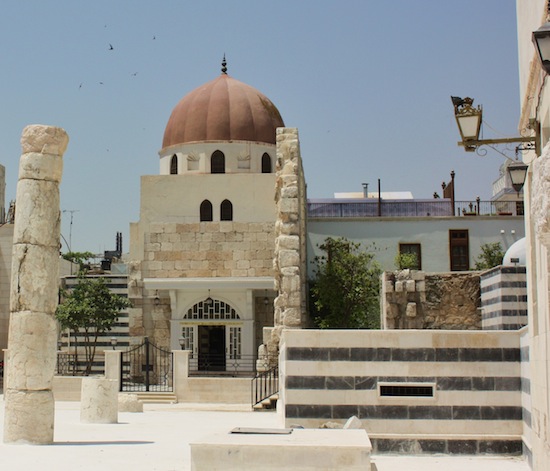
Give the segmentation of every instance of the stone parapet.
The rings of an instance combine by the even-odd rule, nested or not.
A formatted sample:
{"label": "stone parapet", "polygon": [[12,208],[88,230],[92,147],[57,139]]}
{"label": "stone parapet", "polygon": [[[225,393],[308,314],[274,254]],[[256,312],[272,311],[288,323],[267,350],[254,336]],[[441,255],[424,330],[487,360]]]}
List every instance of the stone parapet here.
{"label": "stone parapet", "polygon": [[381,282],[381,324],[384,329],[454,329],[476,330],[481,329],[480,299],[480,274],[476,272],[446,273],[429,273],[413,270],[402,270],[393,272],[383,272]]}

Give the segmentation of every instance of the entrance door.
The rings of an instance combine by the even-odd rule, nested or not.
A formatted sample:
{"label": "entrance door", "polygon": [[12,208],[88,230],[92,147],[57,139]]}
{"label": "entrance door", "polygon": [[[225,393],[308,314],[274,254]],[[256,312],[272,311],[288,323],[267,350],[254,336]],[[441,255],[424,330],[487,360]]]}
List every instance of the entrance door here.
{"label": "entrance door", "polygon": [[225,371],[226,367],[226,353],[225,330],[225,326],[221,325],[199,325],[198,330],[199,339],[198,364],[199,370],[204,371]]}

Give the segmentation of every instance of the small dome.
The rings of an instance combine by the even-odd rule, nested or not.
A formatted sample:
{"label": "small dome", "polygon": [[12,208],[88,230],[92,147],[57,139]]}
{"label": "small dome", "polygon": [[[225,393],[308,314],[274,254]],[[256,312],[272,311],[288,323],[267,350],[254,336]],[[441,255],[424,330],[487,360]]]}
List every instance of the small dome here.
{"label": "small dome", "polygon": [[[512,266],[516,265],[525,266],[526,264],[526,239],[522,238],[517,241],[510,246],[504,255],[502,265],[505,266]],[[518,261],[513,262],[512,259],[516,259]]]}
{"label": "small dome", "polygon": [[185,96],[174,108],[166,126],[162,148],[184,143],[210,141],[223,141],[240,140],[276,144],[276,128],[284,126],[280,113],[273,103],[264,95],[254,88],[235,79],[223,72],[219,77],[199,87]]}

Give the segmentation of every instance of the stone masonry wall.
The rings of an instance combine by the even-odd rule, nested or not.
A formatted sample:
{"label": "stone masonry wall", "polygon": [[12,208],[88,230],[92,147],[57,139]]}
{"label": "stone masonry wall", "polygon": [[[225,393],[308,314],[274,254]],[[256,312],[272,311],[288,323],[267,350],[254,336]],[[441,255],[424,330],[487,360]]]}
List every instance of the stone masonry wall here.
{"label": "stone masonry wall", "polygon": [[381,303],[382,323],[383,329],[453,329],[476,330],[481,329],[480,296],[480,277],[478,273],[428,273],[412,270],[403,270],[394,272],[384,272],[382,276],[382,288]]}
{"label": "stone masonry wall", "polygon": [[205,222],[190,224],[167,223],[163,224],[152,224],[149,232],[145,236],[143,276],[156,278],[169,277],[250,277],[273,276],[274,223],[248,223],[224,221],[222,222]]}

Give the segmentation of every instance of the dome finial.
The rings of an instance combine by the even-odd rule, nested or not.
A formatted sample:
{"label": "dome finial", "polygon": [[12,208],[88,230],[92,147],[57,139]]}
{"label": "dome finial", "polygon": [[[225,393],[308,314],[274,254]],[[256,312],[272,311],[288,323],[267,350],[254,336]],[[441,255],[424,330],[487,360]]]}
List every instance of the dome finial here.
{"label": "dome finial", "polygon": [[221,70],[222,74],[226,74],[227,76],[227,64],[225,56],[225,54],[224,52],[222,63],[221,64],[222,66]]}

